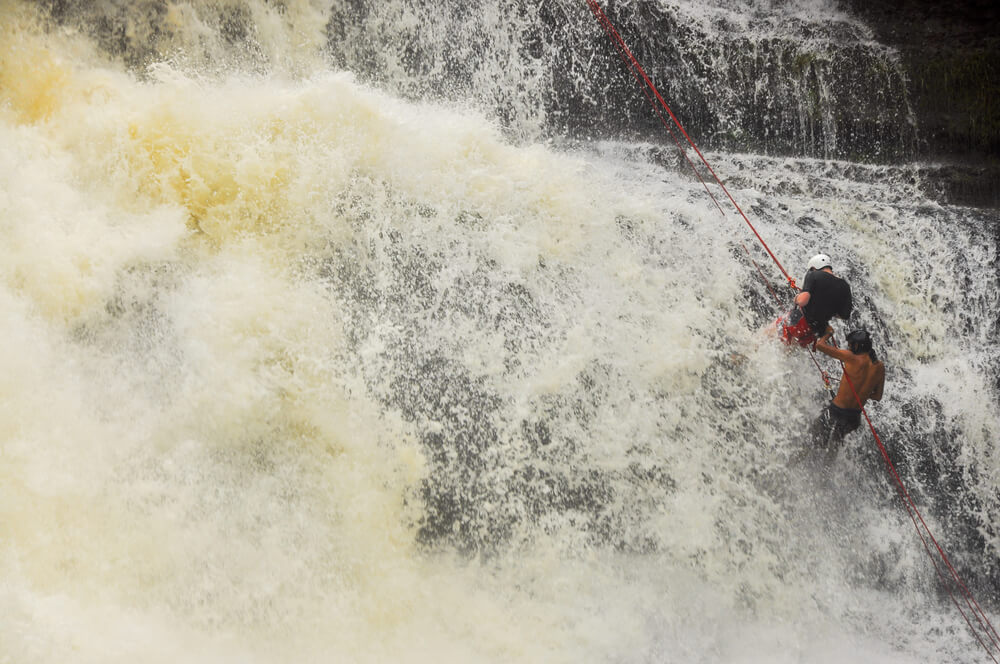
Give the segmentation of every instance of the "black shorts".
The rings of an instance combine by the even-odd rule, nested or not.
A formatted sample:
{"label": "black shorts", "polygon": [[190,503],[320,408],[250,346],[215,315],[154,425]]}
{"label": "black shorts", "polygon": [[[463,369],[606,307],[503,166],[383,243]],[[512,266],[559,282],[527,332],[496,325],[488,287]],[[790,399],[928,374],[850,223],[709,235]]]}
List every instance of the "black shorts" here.
{"label": "black shorts", "polygon": [[830,417],[841,426],[847,427],[845,433],[855,430],[860,426],[862,411],[858,409],[847,409],[839,407],[831,402],[827,407]]}
{"label": "black shorts", "polygon": [[861,410],[840,408],[831,402],[825,408],[811,427],[811,435],[814,446],[829,451],[834,451],[846,434],[856,430],[861,424]]}

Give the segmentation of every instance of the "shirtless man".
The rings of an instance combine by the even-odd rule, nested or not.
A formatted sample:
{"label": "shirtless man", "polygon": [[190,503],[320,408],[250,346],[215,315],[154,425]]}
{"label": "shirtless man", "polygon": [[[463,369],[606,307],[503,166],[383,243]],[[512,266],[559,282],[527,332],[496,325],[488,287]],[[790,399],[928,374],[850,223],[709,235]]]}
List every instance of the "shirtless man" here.
{"label": "shirtless man", "polygon": [[872,341],[866,329],[853,330],[847,337],[849,350],[838,349],[828,343],[832,330],[817,341],[816,350],[841,361],[844,371],[837,394],[812,425],[810,431],[815,447],[826,452],[828,462],[834,458],[845,435],[859,427],[864,404],[870,399],[880,401],[883,393],[885,373],[884,364],[878,360],[872,348]]}

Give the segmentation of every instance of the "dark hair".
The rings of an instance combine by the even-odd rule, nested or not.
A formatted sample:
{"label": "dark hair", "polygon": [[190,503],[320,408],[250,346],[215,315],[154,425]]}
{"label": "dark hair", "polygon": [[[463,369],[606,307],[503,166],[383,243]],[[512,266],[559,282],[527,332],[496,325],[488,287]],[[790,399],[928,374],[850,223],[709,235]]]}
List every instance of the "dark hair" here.
{"label": "dark hair", "polygon": [[873,362],[879,361],[872,347],[872,339],[868,332],[865,328],[860,328],[850,332],[846,338],[849,348],[852,353],[858,354],[867,353]]}

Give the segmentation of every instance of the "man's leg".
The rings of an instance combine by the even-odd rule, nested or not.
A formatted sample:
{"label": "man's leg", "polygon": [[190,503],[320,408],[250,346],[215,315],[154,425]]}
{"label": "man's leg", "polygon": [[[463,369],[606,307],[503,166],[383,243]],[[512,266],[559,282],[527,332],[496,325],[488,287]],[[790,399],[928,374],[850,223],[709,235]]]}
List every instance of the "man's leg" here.
{"label": "man's leg", "polygon": [[860,425],[860,411],[848,410],[842,409],[830,404],[827,409],[831,422],[831,426],[827,452],[830,463],[834,460],[836,456],[843,444],[844,439],[847,434],[857,429]]}

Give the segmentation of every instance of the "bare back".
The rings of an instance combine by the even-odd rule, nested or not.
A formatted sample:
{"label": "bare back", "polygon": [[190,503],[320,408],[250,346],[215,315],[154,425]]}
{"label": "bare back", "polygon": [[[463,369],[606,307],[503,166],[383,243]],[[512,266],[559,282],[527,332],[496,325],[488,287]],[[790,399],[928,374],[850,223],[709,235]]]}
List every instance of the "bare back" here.
{"label": "bare back", "polygon": [[833,404],[841,408],[859,410],[870,399],[881,400],[883,391],[885,374],[884,364],[880,361],[873,362],[867,353],[856,354],[844,349],[838,349],[820,340],[815,347],[825,354],[840,360],[843,364],[844,371],[837,394],[833,400]]}
{"label": "bare back", "polygon": [[[842,408],[859,409],[870,399],[881,400],[884,383],[885,370],[882,361],[872,362],[868,354],[855,356],[859,360],[851,362],[844,361],[845,374],[841,379],[838,391],[833,401],[834,405]],[[860,398],[861,405],[857,404]]]}

